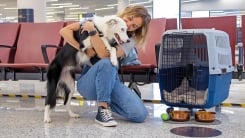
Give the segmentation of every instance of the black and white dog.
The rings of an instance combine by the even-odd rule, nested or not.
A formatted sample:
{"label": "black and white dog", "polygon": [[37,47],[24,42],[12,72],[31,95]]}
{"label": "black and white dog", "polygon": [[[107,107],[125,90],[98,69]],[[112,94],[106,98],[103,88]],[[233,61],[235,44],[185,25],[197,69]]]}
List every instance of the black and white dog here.
{"label": "black and white dog", "polygon": [[[47,74],[47,95],[45,101],[44,122],[49,123],[51,122],[50,114],[51,110],[56,106],[56,100],[59,94],[62,93],[64,94],[64,106],[65,104],[70,117],[77,118],[79,117],[79,114],[73,113],[71,109],[70,104],[73,94],[75,90],[75,70],[78,65],[80,66],[83,64],[91,64],[90,59],[84,52],[87,48],[92,47],[90,42],[90,38],[87,31],[82,33],[81,34],[81,30],[74,32],[74,37],[79,41],[80,45],[80,51],[71,46],[70,44],[66,43],[64,47],[60,50],[54,59],[49,66]],[[96,16],[92,19],[99,32],[101,32],[103,35],[102,39],[107,49],[110,53],[110,58],[113,65],[117,66],[117,62],[116,51],[115,47],[111,47],[111,42],[115,42],[119,44],[130,41],[127,34],[127,26],[125,22],[119,17],[115,16],[110,16],[100,17]]]}

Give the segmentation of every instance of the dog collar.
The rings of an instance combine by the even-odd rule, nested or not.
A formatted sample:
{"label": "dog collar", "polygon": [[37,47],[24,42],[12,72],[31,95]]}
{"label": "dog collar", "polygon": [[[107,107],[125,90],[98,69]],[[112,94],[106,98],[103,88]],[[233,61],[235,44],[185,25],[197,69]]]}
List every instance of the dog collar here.
{"label": "dog collar", "polygon": [[95,27],[99,35],[99,37],[103,37],[104,36],[103,32],[98,29],[96,25],[95,26]]}

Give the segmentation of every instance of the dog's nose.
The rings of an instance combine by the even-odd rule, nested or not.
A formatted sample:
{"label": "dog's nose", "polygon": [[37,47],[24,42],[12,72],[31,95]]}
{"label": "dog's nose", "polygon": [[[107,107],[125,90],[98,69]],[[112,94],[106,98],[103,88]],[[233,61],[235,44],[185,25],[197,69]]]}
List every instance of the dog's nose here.
{"label": "dog's nose", "polygon": [[131,42],[130,41],[129,38],[126,42],[127,43]]}

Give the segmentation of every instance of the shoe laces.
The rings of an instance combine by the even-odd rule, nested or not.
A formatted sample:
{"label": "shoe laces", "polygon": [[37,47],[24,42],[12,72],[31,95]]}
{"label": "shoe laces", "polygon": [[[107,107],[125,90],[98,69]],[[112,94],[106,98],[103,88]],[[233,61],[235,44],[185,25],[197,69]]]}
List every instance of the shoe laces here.
{"label": "shoe laces", "polygon": [[112,114],[110,110],[106,109],[102,109],[101,111],[103,119],[106,120],[113,120],[114,118],[113,119]]}

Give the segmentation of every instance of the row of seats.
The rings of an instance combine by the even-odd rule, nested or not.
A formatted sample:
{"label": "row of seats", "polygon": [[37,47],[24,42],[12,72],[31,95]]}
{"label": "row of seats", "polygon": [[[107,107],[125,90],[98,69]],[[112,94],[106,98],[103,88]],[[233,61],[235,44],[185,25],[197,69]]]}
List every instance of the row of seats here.
{"label": "row of seats", "polygon": [[[48,66],[48,63],[45,63],[42,52],[41,47],[43,45],[48,45],[56,48],[49,48],[47,55],[50,60],[54,58],[59,47],[62,47],[63,43],[63,39],[59,34],[59,30],[65,26],[65,22],[57,22],[53,23],[8,23],[0,24],[0,49],[1,47],[0,54],[1,61],[0,66],[2,74],[2,79],[6,80],[10,78],[11,79],[16,80],[18,75],[25,72],[30,73],[36,73],[40,74],[39,80],[44,80],[44,74]],[[24,74],[20,79],[28,78],[28,75]],[[11,76],[8,78],[8,74]]]}
{"label": "row of seats", "polygon": [[[15,80],[20,79],[36,79],[45,80],[45,75],[48,65],[48,61],[52,60],[58,51],[62,47],[64,43],[62,38],[59,34],[59,30],[67,24],[66,22],[56,22],[52,23],[6,23],[0,24],[0,62],[1,74],[0,79],[3,80],[11,79]],[[155,71],[157,67],[157,54],[155,46],[157,43],[161,43],[162,34],[167,30],[173,29],[177,29],[177,19],[170,19],[161,18],[157,19],[153,19],[150,24],[149,32],[146,41],[146,48],[143,50],[138,49],[139,60],[143,63],[140,65],[121,67],[120,72],[122,75],[124,81],[131,82],[130,84],[133,84],[137,82],[142,82],[146,83],[157,82],[157,75]],[[204,28],[213,28],[227,32],[229,34],[232,52],[234,53],[236,42],[236,16],[226,16],[224,17],[198,18],[185,18],[181,19],[183,29]],[[45,46],[49,46],[47,50],[47,59],[43,58],[42,48],[45,48]],[[243,22],[243,36],[245,36],[245,27]],[[245,15],[241,18],[245,23]],[[233,64],[235,57],[233,54]]]}
{"label": "row of seats", "polygon": [[[48,65],[49,61],[53,59],[59,49],[63,46],[63,41],[62,37],[58,33],[60,29],[71,22],[66,23],[62,22],[56,22],[54,23],[8,23],[0,24],[1,36],[5,36],[0,38],[0,56],[0,66],[2,74],[0,78],[4,80],[11,79],[15,80],[20,79],[35,79],[46,80],[45,75]],[[149,34],[156,34],[154,35],[148,35],[146,47],[145,51],[149,52],[139,51],[139,57],[143,64],[139,67],[138,65],[136,68],[138,70],[143,69],[144,73],[144,69],[151,70],[156,68],[156,62],[155,58],[150,58],[156,53],[152,53],[151,47],[152,48],[156,42],[160,41],[162,33],[165,31],[165,25],[166,19],[152,19],[150,27]],[[47,46],[49,46],[47,58],[43,58],[44,52],[42,52],[47,50],[42,49]],[[128,73],[127,71],[132,71],[131,68],[125,68],[124,70]],[[157,28],[152,26],[158,26]],[[50,46],[55,48],[49,48]],[[152,56],[146,55],[148,54],[152,55]],[[147,58],[143,58],[146,56]],[[144,60],[147,59],[148,61]]]}

